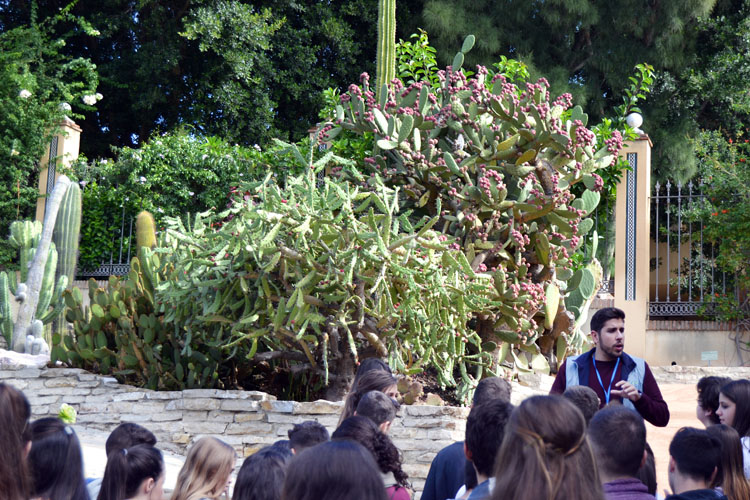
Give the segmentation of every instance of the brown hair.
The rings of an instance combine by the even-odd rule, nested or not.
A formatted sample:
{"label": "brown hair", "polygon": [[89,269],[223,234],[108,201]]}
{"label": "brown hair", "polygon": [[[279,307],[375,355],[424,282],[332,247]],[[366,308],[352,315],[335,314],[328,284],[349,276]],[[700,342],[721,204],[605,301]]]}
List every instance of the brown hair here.
{"label": "brown hair", "polygon": [[706,429],[708,433],[718,439],[721,443],[721,457],[717,475],[713,486],[721,486],[722,490],[729,500],[737,500],[750,499],[750,484],[744,475],[742,446],[739,435],[735,429],[729,426],[722,424],[718,424],[709,427]]}
{"label": "brown hair", "polygon": [[203,498],[217,498],[223,493],[225,486],[235,464],[236,454],[234,448],[220,440],[212,437],[203,437],[194,444],[187,455],[185,463],[179,473],[171,500],[197,500]]}
{"label": "brown hair", "polygon": [[505,430],[505,435],[496,462],[496,482],[491,500],[517,500],[521,499],[560,500],[575,498],[579,500],[602,500],[604,496],[593,454],[586,437],[586,423],[580,411],[567,399],[555,396],[535,396],[527,399],[513,411]]}
{"label": "brown hair", "polygon": [[0,436],[0,482],[3,486],[0,490],[0,500],[28,500],[30,492],[30,476],[25,453],[25,446],[30,440],[30,431],[28,425],[30,414],[30,405],[22,392],[4,383],[0,383]]}
{"label": "brown hair", "polygon": [[363,395],[373,390],[382,392],[389,387],[396,384],[397,380],[388,372],[381,370],[370,370],[363,374],[352,388],[351,392],[346,397],[344,408],[340,417],[338,424],[339,425],[347,418],[353,416],[356,408]]}

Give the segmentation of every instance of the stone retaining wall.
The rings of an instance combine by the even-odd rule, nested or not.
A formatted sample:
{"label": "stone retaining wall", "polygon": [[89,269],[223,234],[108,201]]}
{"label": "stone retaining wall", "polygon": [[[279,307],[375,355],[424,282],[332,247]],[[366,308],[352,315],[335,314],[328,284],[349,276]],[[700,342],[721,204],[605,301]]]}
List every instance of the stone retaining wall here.
{"label": "stone retaining wall", "polygon": [[[17,368],[0,366],[0,380],[16,387],[24,392],[32,406],[33,418],[57,415],[62,403],[71,404],[78,412],[76,427],[110,431],[121,422],[136,422],[150,429],[158,438],[160,448],[184,455],[189,444],[200,436],[213,435],[234,446],[241,458],[247,456],[264,446],[286,437],[293,424],[314,419],[334,432],[343,403],[320,400],[306,403],[279,400],[263,392],[202,389],[167,392],[151,391],[118,384],[114,378],[95,375],[79,369],[55,368]],[[444,446],[463,439],[468,408],[430,406],[403,406],[389,434],[403,454],[404,469],[416,490],[421,491],[433,456]],[[524,397],[524,391],[519,391],[517,397]]]}

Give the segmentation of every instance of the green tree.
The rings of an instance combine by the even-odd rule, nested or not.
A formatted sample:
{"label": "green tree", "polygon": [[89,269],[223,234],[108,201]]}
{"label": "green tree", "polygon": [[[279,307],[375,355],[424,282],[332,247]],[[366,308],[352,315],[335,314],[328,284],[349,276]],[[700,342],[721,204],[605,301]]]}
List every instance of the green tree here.
{"label": "green tree", "polygon": [[645,130],[653,136],[656,147],[654,160],[658,176],[661,171],[666,175],[679,169],[694,170],[694,155],[686,135],[696,131],[696,108],[680,108],[681,95],[684,91],[684,78],[699,60],[707,56],[700,42],[704,20],[712,13],[717,0],[691,0],[680,2],[642,2],[631,0],[620,2],[604,2],[564,0],[544,1],[507,0],[502,2],[427,0],[423,13],[423,22],[445,63],[466,34],[473,33],[477,38],[476,49],[468,56],[468,64],[480,63],[489,66],[503,55],[517,58],[529,64],[533,78],[543,73],[550,82],[553,93],[572,92],[575,102],[585,107],[595,121],[610,115],[627,85],[629,73],[636,64],[646,62],[653,64],[659,76],[656,95],[644,106]]}
{"label": "green tree", "polygon": [[[85,21],[72,15],[68,6],[51,17],[37,16],[33,10],[29,23],[0,32],[0,234],[7,235],[11,221],[32,217],[38,194],[38,163],[57,126],[66,116],[79,117],[82,111],[95,109],[90,103],[95,103],[98,80],[94,66],[88,59],[80,57],[71,59],[60,54],[68,36],[77,34],[90,40],[97,32]],[[0,267],[8,265],[12,259],[13,251],[7,246],[3,237],[0,247]],[[58,27],[63,24],[69,25],[69,32],[60,34]]]}
{"label": "green tree", "polygon": [[[110,146],[137,147],[156,130],[164,131],[186,124],[194,125],[203,135],[219,135],[230,141],[250,145],[278,136],[298,140],[318,121],[317,114],[323,103],[322,91],[329,87],[345,89],[363,71],[374,72],[377,8],[377,0],[344,0],[301,2],[290,0],[265,0],[253,2],[234,0],[211,2],[203,0],[79,0],[72,12],[87,19],[101,30],[101,36],[94,40],[75,36],[61,50],[70,58],[86,56],[96,63],[102,80],[100,92],[106,97],[95,110],[86,114],[82,150],[88,157],[111,156]],[[31,15],[28,3],[20,0],[7,0],[7,8],[0,10],[0,31],[28,22]],[[422,1],[399,2],[397,14],[403,37],[415,30]],[[65,5],[63,0],[38,0],[39,10],[53,12]]]}

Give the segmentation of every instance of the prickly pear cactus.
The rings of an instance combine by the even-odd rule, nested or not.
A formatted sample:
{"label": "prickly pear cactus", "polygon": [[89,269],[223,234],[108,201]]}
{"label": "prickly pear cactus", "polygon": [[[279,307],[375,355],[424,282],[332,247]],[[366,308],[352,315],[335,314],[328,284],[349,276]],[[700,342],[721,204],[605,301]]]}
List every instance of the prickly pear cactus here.
{"label": "prickly pear cactus", "polygon": [[[374,178],[382,179],[387,186],[399,188],[401,209],[417,216],[438,217],[434,229],[453,240],[452,246],[470,262],[471,271],[492,278],[492,301],[473,315],[472,327],[494,353],[491,371],[505,374],[504,366],[519,370],[549,371],[566,355],[568,345],[582,344],[578,326],[598,285],[587,268],[577,269],[572,257],[581,247],[582,237],[593,228],[593,220],[586,218],[598,204],[601,179],[595,172],[611,164],[622,143],[617,133],[605,144],[597,145],[594,134],[586,127],[588,118],[579,106],[571,108],[571,95],[551,97],[546,79],[520,88],[498,75],[488,80],[488,70],[479,66],[474,77],[467,79],[460,67],[474,40],[470,37],[454,60],[454,65],[439,73],[441,87],[434,92],[427,81],[405,87],[396,81],[385,96],[377,101],[365,74],[361,86],[351,85],[337,112],[337,121],[324,125],[325,134],[337,134],[340,128],[361,134],[373,133],[377,147],[365,166],[371,177],[359,185],[366,190]],[[587,188],[577,198],[570,187],[582,181]]]}

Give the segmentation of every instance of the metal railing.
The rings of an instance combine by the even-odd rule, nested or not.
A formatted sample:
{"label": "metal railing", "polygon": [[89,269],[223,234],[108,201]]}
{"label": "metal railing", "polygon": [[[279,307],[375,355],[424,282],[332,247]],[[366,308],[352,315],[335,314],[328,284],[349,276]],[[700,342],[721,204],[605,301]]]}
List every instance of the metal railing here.
{"label": "metal railing", "polygon": [[109,260],[101,263],[98,268],[91,270],[81,269],[79,265],[76,275],[76,279],[81,280],[92,278],[99,279],[111,276],[122,276],[128,274],[130,270],[130,262],[132,255],[133,230],[135,218],[131,216],[126,216],[124,206],[120,218],[120,231],[119,235],[113,233],[111,242]]}
{"label": "metal railing", "polygon": [[655,272],[651,281],[652,288],[649,305],[649,315],[654,317],[711,315],[715,296],[731,293],[739,300],[740,288],[735,276],[721,271],[716,266],[716,246],[704,241],[703,222],[692,217],[685,216],[685,212],[701,204],[704,198],[703,181],[673,184],[668,180],[664,185],[656,183],[652,198],[651,239],[656,251],[652,253],[652,268]]}

